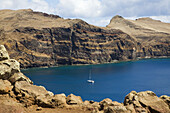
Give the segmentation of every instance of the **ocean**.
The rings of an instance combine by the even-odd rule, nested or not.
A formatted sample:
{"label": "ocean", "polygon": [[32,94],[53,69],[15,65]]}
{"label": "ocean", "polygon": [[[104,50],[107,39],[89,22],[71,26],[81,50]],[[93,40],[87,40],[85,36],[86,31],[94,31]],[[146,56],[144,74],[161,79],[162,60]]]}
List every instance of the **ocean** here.
{"label": "ocean", "polygon": [[[143,60],[124,62],[108,64],[91,65],[75,66],[65,66],[46,68],[34,68],[22,70],[23,73],[27,76],[33,81],[35,85],[45,86],[47,90],[51,91],[55,94],[64,93],[68,95],[72,93],[78,96],[81,96],[83,100],[88,100],[101,101],[106,98],[110,98],[114,101],[123,102],[126,95],[133,90],[138,92],[150,90],[156,93],[157,96],[166,95],[170,96],[170,59],[147,59]],[[91,76],[95,83],[88,83],[89,74],[91,70]]]}

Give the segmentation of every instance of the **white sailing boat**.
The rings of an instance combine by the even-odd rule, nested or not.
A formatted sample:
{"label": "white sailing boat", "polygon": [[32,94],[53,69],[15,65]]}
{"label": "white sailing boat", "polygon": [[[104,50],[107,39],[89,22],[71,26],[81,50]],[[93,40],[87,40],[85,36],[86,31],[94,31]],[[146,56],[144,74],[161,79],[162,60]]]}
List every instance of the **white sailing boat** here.
{"label": "white sailing boat", "polygon": [[90,69],[89,78],[87,81],[89,83],[94,83],[94,80],[91,79],[91,71]]}

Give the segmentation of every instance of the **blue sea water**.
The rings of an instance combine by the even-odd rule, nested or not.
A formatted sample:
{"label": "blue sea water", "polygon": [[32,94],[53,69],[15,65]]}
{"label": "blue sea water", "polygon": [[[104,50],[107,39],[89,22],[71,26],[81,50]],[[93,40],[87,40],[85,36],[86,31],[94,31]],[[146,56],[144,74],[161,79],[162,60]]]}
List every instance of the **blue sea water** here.
{"label": "blue sea water", "polygon": [[[51,91],[56,94],[63,93],[67,95],[72,93],[76,95],[81,96],[83,100],[89,100],[100,101],[106,98],[109,98],[115,101],[122,102],[124,101],[124,97],[133,90],[138,92],[143,91],[150,90],[156,93],[157,96],[166,95],[170,96],[170,59],[151,59],[147,60],[144,60],[124,62],[119,63],[107,64],[96,65],[76,66],[67,66],[47,68],[34,68],[21,71],[32,80],[34,81],[34,84],[39,85],[45,86],[47,90]],[[95,82],[94,84],[88,83],[87,82],[90,70],[91,70],[92,78]]]}

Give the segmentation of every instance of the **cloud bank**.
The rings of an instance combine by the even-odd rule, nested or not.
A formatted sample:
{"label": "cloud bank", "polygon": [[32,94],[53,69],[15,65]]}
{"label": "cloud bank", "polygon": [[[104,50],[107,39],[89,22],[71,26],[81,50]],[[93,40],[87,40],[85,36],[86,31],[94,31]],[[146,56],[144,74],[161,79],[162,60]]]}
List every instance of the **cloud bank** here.
{"label": "cloud bank", "polygon": [[0,0],[0,9],[23,9],[30,8],[36,11],[40,11],[59,15],[65,18],[79,18],[83,19],[92,24],[99,25],[104,25],[108,24],[111,18],[115,15],[120,15],[124,17],[141,17],[145,16],[146,17],[150,17],[154,19],[158,19],[165,22],[170,22],[170,17],[169,19],[170,13],[170,4],[169,0],[118,0]]}

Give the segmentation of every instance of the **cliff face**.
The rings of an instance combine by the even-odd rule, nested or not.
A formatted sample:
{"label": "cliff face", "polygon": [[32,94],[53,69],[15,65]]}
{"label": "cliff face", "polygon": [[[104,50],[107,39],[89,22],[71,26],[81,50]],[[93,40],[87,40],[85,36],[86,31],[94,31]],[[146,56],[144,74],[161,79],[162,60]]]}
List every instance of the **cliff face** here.
{"label": "cliff face", "polygon": [[[103,28],[91,25],[81,20],[77,19],[64,19],[60,17],[55,15],[51,15],[39,12],[35,12],[29,9],[27,10],[19,10],[15,11],[11,10],[0,10],[0,44],[4,44],[8,51],[11,58],[17,59],[20,63],[22,68],[32,67],[49,66],[65,65],[82,64],[91,64],[106,63],[125,60],[130,60],[139,58],[152,57],[166,56],[170,56],[170,34],[163,31],[158,33],[156,32],[152,32],[145,38],[139,34],[142,38],[138,38],[130,33],[125,31],[122,29],[114,28],[114,19],[112,19],[111,24],[108,25],[108,27]],[[116,18],[119,22],[121,19],[125,20],[124,18]],[[170,25],[168,23],[167,27],[168,29]],[[149,32],[151,30],[145,30]],[[131,25],[130,21],[128,24]]]}

